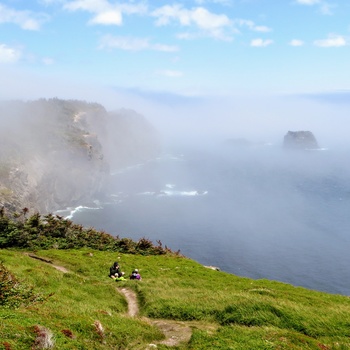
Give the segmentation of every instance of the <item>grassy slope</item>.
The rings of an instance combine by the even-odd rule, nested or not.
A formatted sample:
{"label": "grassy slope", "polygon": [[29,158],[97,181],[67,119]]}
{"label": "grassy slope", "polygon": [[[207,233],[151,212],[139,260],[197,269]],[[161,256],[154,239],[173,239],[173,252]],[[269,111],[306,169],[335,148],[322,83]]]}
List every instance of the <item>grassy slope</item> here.
{"label": "grassy slope", "polygon": [[[189,321],[193,328],[193,334],[190,343],[176,349],[350,349],[350,298],[297,288],[290,285],[266,280],[253,280],[207,269],[189,259],[173,256],[145,256],[85,250],[48,250],[35,252],[39,256],[53,259],[54,264],[63,266],[71,272],[65,274],[55,269],[47,263],[33,259],[19,251],[0,249],[0,261],[26,285],[34,286],[35,293],[41,293],[46,297],[45,301],[16,309],[0,308],[0,349],[31,349],[35,339],[34,325],[41,325],[53,331],[56,349],[145,349],[147,345],[163,338],[162,334],[140,317],[132,319],[125,316],[127,305],[122,296],[116,292],[116,286],[127,286],[137,291],[142,316]],[[143,278],[141,282],[135,281],[115,282],[107,277],[109,267],[116,259],[128,275],[134,267],[139,269]],[[99,336],[93,325],[97,319],[104,326],[104,337]],[[72,332],[73,338],[65,336],[63,330]],[[158,345],[158,349],[166,349],[166,345]]]}

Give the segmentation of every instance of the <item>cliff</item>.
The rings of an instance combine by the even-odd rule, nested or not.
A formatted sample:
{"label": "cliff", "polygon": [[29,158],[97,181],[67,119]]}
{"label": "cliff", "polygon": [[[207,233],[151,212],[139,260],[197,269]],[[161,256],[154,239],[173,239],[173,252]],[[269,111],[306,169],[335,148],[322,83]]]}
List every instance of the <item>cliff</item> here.
{"label": "cliff", "polygon": [[15,101],[1,104],[0,109],[0,206],[4,206],[10,212],[26,207],[43,212],[48,212],[86,202],[103,193],[105,184],[108,179],[110,167],[124,166],[144,158],[153,156],[159,149],[156,133],[143,117],[139,116],[131,121],[122,113],[109,113],[100,104],[71,100],[43,99],[38,101],[24,102]]}

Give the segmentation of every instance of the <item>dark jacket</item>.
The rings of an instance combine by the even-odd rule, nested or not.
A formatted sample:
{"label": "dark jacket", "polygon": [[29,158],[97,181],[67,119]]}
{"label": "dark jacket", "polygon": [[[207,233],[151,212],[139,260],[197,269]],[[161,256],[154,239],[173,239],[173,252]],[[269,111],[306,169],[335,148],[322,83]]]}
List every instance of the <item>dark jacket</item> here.
{"label": "dark jacket", "polygon": [[122,275],[118,262],[115,262],[110,268],[110,272],[109,276],[112,277],[112,276],[117,277],[121,277]]}

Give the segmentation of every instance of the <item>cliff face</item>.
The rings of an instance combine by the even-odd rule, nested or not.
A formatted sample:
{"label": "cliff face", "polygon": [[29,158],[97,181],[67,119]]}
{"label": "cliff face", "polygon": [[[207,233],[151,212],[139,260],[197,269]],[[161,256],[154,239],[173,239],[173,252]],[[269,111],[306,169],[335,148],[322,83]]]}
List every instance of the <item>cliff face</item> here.
{"label": "cliff face", "polygon": [[[57,99],[29,102],[15,102],[5,103],[0,106],[0,205],[11,211],[19,210],[25,207],[43,212],[49,212],[61,208],[83,203],[90,200],[97,195],[103,193],[104,184],[108,178],[110,166],[126,165],[144,157],[151,157],[159,148],[152,146],[150,151],[145,153],[146,144],[157,144],[154,131],[145,127],[146,121],[141,117],[131,122],[128,118],[124,118],[122,113],[118,115],[108,113],[101,105],[77,101],[65,101]],[[137,145],[124,130],[129,130],[129,134],[135,134],[135,142],[138,134],[147,136]],[[133,132],[138,127],[142,129],[137,132]],[[133,157],[128,156],[133,153]]]}

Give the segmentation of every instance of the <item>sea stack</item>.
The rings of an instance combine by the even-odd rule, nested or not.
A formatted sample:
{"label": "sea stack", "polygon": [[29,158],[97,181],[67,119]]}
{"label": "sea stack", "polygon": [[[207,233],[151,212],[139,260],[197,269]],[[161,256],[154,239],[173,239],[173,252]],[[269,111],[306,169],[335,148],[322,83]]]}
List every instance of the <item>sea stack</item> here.
{"label": "sea stack", "polygon": [[312,132],[308,131],[288,131],[288,132],[284,137],[284,142],[283,144],[284,148],[293,149],[299,149],[303,150],[314,149],[318,149],[319,147],[316,139]]}

